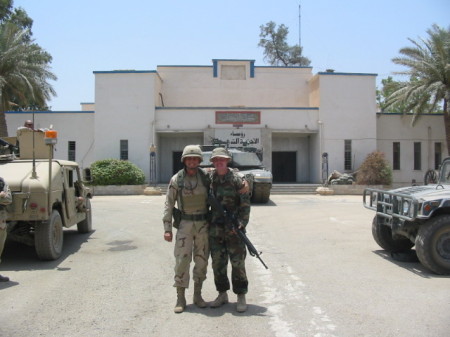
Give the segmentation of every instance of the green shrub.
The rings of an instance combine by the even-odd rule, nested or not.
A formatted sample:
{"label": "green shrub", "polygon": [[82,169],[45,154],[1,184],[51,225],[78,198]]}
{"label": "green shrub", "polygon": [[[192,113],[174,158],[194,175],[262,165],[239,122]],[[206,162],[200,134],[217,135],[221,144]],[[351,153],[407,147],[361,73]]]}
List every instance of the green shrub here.
{"label": "green shrub", "polygon": [[391,185],[392,181],[392,171],[383,153],[378,151],[374,151],[368,155],[360,167],[357,172],[357,184],[366,185]]}
{"label": "green shrub", "polygon": [[93,185],[137,185],[144,184],[145,180],[145,176],[142,170],[132,163],[128,161],[113,159],[107,159],[94,162],[91,166],[91,177]]}

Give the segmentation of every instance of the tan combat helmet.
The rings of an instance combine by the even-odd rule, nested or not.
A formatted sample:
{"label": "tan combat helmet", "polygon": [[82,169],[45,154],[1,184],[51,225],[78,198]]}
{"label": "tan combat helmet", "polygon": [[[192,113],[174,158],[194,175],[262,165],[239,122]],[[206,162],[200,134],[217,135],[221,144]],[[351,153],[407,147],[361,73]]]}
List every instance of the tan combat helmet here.
{"label": "tan combat helmet", "polygon": [[213,150],[211,155],[210,160],[210,161],[214,160],[212,159],[218,157],[224,158],[231,159],[231,157],[227,149],[222,147],[218,147]]}
{"label": "tan combat helmet", "polygon": [[200,158],[200,162],[203,160],[202,151],[199,145],[187,145],[184,149],[182,154],[181,161],[183,164],[186,157],[195,157]]}

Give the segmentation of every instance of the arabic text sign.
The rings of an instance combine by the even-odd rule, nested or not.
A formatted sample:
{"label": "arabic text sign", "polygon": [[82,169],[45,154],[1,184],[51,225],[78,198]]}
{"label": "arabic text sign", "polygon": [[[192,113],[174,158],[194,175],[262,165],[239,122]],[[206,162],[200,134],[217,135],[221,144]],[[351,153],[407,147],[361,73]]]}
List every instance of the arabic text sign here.
{"label": "arabic text sign", "polygon": [[261,111],[216,111],[216,124],[261,124]]}
{"label": "arabic text sign", "polygon": [[261,148],[261,133],[259,129],[215,129],[215,137],[218,142],[225,144],[229,144],[230,147],[235,147],[248,146],[252,147]]}

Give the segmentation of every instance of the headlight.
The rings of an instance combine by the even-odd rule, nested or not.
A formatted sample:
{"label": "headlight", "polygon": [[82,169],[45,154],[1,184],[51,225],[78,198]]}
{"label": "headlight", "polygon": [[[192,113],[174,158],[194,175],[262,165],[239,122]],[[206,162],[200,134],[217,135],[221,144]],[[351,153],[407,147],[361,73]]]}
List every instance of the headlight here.
{"label": "headlight", "polygon": [[411,205],[410,201],[406,200],[404,200],[403,203],[403,215],[409,215],[410,210],[411,206]]}
{"label": "headlight", "polygon": [[420,208],[422,211],[422,215],[427,216],[433,211],[440,206],[441,202],[441,200],[433,200],[435,201],[430,201],[424,202],[422,207]]}
{"label": "headlight", "polygon": [[371,200],[372,204],[376,204],[377,200],[377,194],[378,196],[377,192],[372,192],[371,196]]}

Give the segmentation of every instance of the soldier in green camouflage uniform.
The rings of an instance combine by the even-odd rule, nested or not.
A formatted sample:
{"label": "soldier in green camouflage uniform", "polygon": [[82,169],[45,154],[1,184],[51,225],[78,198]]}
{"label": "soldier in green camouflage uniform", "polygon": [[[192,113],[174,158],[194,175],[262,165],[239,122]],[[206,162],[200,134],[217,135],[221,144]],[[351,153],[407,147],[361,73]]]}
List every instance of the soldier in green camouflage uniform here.
{"label": "soldier in green camouflage uniform", "polygon": [[[239,237],[236,232],[232,231],[229,224],[225,223],[222,215],[213,210],[212,219],[209,230],[209,238],[212,261],[216,289],[219,293],[218,297],[212,302],[211,307],[218,307],[228,302],[228,297],[227,292],[230,288],[230,283],[227,274],[227,270],[228,260],[230,260],[232,269],[231,278],[234,293],[237,294],[237,312],[244,312],[247,308],[245,296],[248,290],[248,282],[245,267],[246,248],[245,244]],[[212,153],[210,160],[214,163],[215,170],[212,175],[212,181],[211,186],[213,194],[228,212],[234,212],[238,219],[241,227],[245,227],[249,221],[250,209],[250,198],[248,193],[244,194],[239,194],[238,190],[241,189],[244,183],[241,177],[226,166],[231,159],[231,157],[225,148],[216,148]]]}
{"label": "soldier in green camouflage uniform", "polygon": [[172,242],[172,218],[176,202],[181,213],[181,220],[177,227],[174,252],[176,258],[174,284],[177,289],[177,300],[174,310],[175,314],[183,312],[186,306],[185,291],[189,286],[190,262],[194,261],[193,275],[194,285],[194,294],[193,301],[198,307],[203,308],[207,306],[201,295],[202,284],[206,277],[207,267],[209,254],[207,212],[207,193],[210,182],[208,175],[199,166],[202,160],[202,153],[200,147],[195,145],[189,145],[184,148],[181,160],[186,166],[171,178],[167,193],[163,218],[164,228],[164,240]]}
{"label": "soldier in green camouflage uniform", "polygon": [[[0,177],[0,259],[3,250],[7,235],[7,226],[6,222],[7,216],[6,206],[12,203],[12,198],[11,193],[9,187],[6,183],[3,178]],[[0,275],[0,282],[8,282],[10,278]]]}

